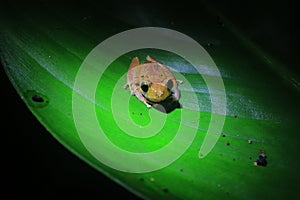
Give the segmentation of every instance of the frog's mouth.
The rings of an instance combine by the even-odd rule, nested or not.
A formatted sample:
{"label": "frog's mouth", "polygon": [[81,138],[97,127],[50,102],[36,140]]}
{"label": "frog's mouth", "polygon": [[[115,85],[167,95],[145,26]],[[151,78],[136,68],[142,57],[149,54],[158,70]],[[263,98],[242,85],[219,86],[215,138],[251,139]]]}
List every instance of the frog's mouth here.
{"label": "frog's mouth", "polygon": [[165,100],[172,95],[172,92],[171,92],[166,96],[165,96],[158,98],[151,98],[147,97],[143,94],[142,94],[145,99],[146,99],[149,104],[155,104],[161,102]]}

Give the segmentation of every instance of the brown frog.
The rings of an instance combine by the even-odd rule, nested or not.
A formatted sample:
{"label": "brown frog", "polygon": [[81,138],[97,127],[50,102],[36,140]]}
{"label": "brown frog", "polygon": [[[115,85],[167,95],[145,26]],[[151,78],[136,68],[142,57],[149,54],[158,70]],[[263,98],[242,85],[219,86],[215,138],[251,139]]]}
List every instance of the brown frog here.
{"label": "brown frog", "polygon": [[138,57],[133,58],[128,71],[127,76],[127,82],[124,87],[125,89],[129,87],[130,89],[131,95],[135,95],[140,101],[142,101],[149,109],[153,104],[161,102],[167,99],[171,94],[177,102],[180,97],[180,92],[178,88],[177,82],[182,83],[181,81],[177,81],[176,79],[168,67],[149,56],[146,56],[147,62],[140,63]]}

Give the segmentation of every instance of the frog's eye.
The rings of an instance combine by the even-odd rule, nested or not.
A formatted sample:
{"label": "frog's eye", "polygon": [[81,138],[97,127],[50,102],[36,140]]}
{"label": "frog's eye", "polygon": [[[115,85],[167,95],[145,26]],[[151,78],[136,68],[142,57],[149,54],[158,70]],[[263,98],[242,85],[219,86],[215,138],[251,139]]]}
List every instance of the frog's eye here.
{"label": "frog's eye", "polygon": [[173,81],[170,79],[169,79],[166,84],[167,88],[171,90],[173,87]]}
{"label": "frog's eye", "polygon": [[148,84],[146,83],[141,83],[141,89],[145,92],[147,92],[149,88]]}

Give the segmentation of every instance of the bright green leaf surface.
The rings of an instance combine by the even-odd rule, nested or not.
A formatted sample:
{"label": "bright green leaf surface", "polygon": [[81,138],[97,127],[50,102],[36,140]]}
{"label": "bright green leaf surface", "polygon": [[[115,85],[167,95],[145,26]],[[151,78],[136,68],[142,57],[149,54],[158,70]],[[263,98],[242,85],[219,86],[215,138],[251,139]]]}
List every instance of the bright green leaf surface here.
{"label": "bright green leaf surface", "polygon": [[[147,199],[282,199],[286,196],[296,197],[300,179],[299,172],[299,117],[295,114],[299,104],[299,91],[287,86],[284,71],[278,76],[274,71],[278,72],[278,64],[267,62],[259,56],[250,41],[246,41],[237,36],[230,26],[221,28],[214,23],[214,15],[203,9],[201,13],[203,20],[198,22],[197,27],[192,27],[182,23],[172,24],[166,13],[156,20],[151,18],[147,12],[134,18],[132,13],[126,19],[119,15],[113,15],[108,12],[99,13],[91,4],[86,9],[80,4],[66,6],[57,6],[58,2],[46,2],[39,5],[39,9],[21,9],[12,3],[6,14],[8,20],[1,33],[1,59],[8,76],[21,97],[35,116],[49,131],[58,140],[68,149],[94,167],[136,194]],[[182,126],[195,131],[196,135],[191,145],[180,158],[168,166],[156,171],[145,173],[127,173],[110,168],[93,157],[83,144],[77,132],[74,122],[72,110],[72,98],[75,78],[81,64],[90,51],[99,43],[111,36],[125,30],[149,25],[168,28],[180,31],[188,35],[204,46],[215,62],[223,78],[227,97],[227,113],[223,130],[225,137],[220,137],[210,154],[203,159],[199,158],[199,151],[209,126],[211,115],[210,95],[204,80],[183,58],[173,53],[156,49],[142,49],[130,52],[115,60],[105,72],[98,84],[95,100],[87,99],[96,109],[97,118],[108,138],[121,148],[131,152],[149,152],[161,148],[174,138],[177,130]],[[143,61],[148,54],[171,67],[174,74],[182,75],[190,82],[192,89],[184,83],[179,86],[183,96],[180,102],[184,105],[184,109],[177,109],[168,114],[162,113],[155,115],[166,119],[163,129],[151,138],[139,138],[130,136],[120,128],[116,122],[111,102],[113,98],[120,107],[124,103],[123,98],[113,97],[113,91],[116,84],[126,72],[132,57],[138,55]],[[154,110],[149,110],[134,97],[130,97],[129,106],[125,104],[131,119],[122,112],[118,113],[126,126],[126,120],[131,120],[143,127],[151,123],[151,112],[159,112]],[[198,127],[193,127],[188,123],[179,124],[182,111],[200,117]],[[268,165],[264,167],[256,167],[252,164],[258,156],[259,149],[263,149],[267,155]],[[191,94],[195,94],[200,106],[200,113],[193,102],[188,101]],[[129,91],[119,87],[120,95],[130,95]],[[207,67],[207,75],[214,78],[214,73]],[[43,98],[43,102],[39,102],[34,96]],[[74,91],[83,97],[82,91]],[[126,159],[118,161],[126,165]],[[144,162],[154,162],[150,159]],[[252,144],[247,143],[252,139]],[[190,122],[196,119],[190,118]],[[143,15],[145,21],[141,20]],[[227,140],[230,145],[226,145]]]}

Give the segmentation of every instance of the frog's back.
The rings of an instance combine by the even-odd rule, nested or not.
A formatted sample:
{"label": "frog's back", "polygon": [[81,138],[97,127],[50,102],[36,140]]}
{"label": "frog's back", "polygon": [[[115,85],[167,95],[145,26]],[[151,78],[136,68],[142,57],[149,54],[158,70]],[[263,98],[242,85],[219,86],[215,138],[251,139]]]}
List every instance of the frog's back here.
{"label": "frog's back", "polygon": [[160,63],[146,62],[138,65],[134,65],[130,66],[127,76],[128,85],[129,84],[139,84],[142,82],[162,83],[165,79],[166,80],[170,79],[175,80],[175,78],[169,68],[162,64]]}

